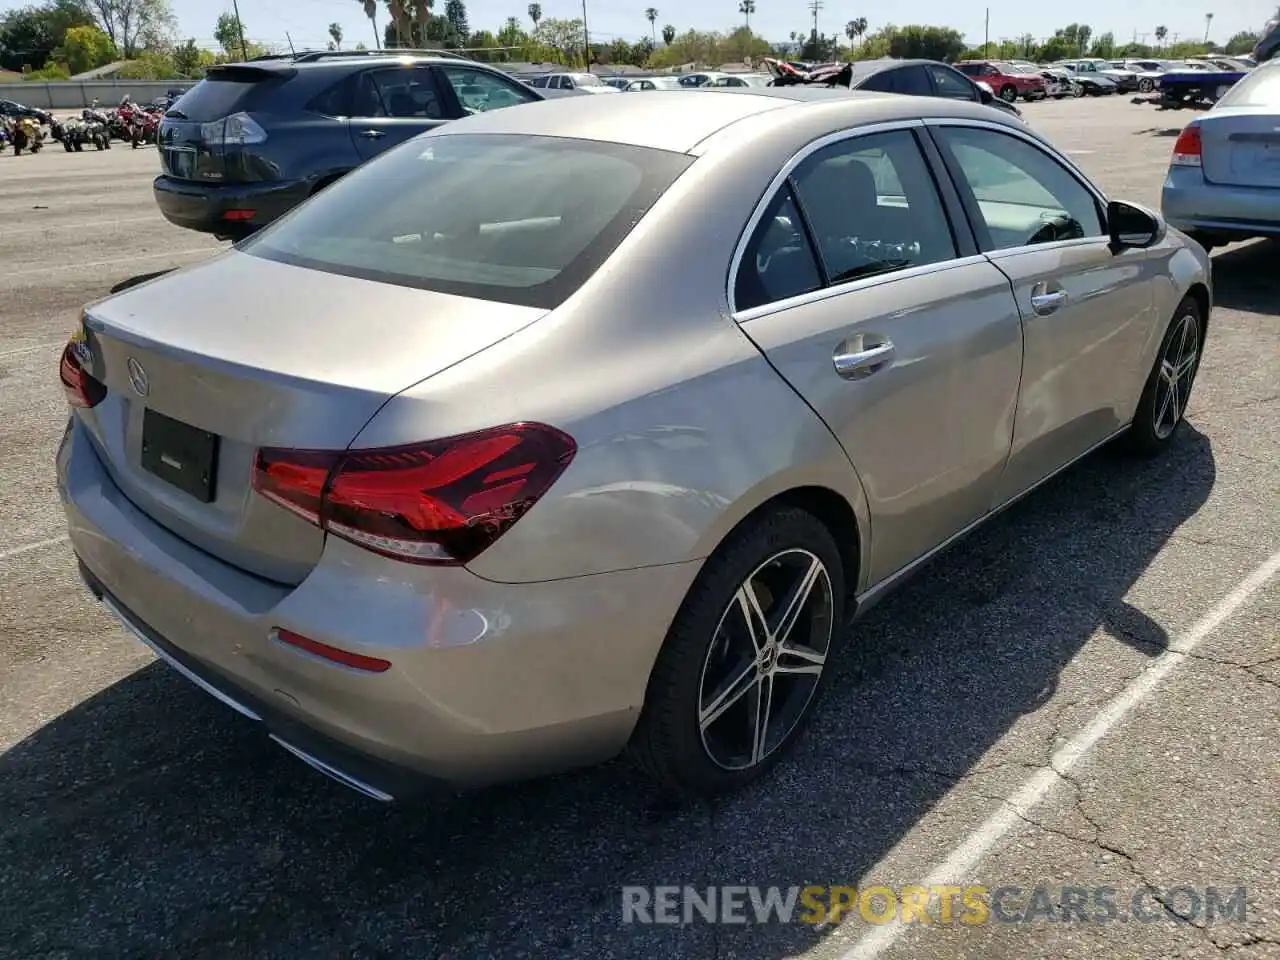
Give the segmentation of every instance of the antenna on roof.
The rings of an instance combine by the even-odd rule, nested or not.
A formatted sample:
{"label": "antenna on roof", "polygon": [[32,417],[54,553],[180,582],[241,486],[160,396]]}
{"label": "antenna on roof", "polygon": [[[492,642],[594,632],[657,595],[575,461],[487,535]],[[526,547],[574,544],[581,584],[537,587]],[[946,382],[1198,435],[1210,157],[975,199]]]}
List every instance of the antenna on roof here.
{"label": "antenna on roof", "polygon": [[291,37],[288,31],[286,31],[286,38],[289,44],[291,53],[292,55],[296,56],[296,51],[292,42]]}

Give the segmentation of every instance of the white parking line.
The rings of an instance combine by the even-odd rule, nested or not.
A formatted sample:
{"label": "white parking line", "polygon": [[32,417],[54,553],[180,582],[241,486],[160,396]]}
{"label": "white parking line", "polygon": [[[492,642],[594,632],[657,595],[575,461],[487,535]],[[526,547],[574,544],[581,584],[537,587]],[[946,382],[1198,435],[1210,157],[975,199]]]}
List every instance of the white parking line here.
{"label": "white parking line", "polygon": [[0,562],[9,559],[52,546],[58,545],[68,541],[69,537],[66,534],[58,537],[27,544],[7,551],[0,552]]}
{"label": "white parking line", "polygon": [[201,247],[174,251],[166,251],[129,257],[89,262],[71,262],[19,271],[11,271],[2,275],[5,280],[29,276],[46,275],[54,271],[103,267],[168,257],[176,258],[188,255],[202,253],[212,256],[222,251],[218,248]]}
{"label": "white parking line", "polygon": [[56,341],[51,341],[5,351],[0,351],[0,360],[35,352],[46,349],[50,349],[64,344],[66,340],[60,340]]}
{"label": "white parking line", "polygon": [[[1091,722],[1050,758],[1050,766],[1025,781],[1018,791],[939,863],[921,883],[925,888],[964,883],[983,858],[1062,782],[1063,776],[1158,686],[1189,654],[1280,572],[1280,551],[1276,552],[1247,576],[1239,585],[1152,662],[1145,670],[1095,716]],[[885,924],[872,929],[859,938],[841,960],[874,960],[892,946],[907,928],[897,917]]]}

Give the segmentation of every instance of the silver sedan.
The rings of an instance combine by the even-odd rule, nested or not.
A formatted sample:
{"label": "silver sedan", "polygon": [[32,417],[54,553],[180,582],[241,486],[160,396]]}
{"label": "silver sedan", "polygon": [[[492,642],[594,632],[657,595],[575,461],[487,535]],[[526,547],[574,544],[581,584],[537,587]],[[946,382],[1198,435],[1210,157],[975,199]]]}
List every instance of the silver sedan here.
{"label": "silver sedan", "polygon": [[811,716],[837,649],[857,639],[844,625],[949,544],[1111,438],[1142,454],[1178,454],[1177,437],[1210,319],[1210,275],[1205,254],[1148,210],[1106,198],[1069,160],[1025,126],[976,103],[798,88],[567,99],[481,114],[419,137],[367,164],[227,254],[89,306],[60,366],[72,411],[56,464],[71,537],[87,585],[146,645],[198,686],[264,727],[281,746],[344,784],[385,801],[439,780],[459,786],[534,775],[628,753],[667,787],[701,794],[737,788],[774,764]]}
{"label": "silver sedan", "polygon": [[1280,60],[1272,60],[1258,67],[1236,83],[1211,110],[1188,125],[1177,138],[1162,193],[1162,210],[1168,221],[1190,234],[1207,249],[1228,242],[1262,236],[1280,236]]}

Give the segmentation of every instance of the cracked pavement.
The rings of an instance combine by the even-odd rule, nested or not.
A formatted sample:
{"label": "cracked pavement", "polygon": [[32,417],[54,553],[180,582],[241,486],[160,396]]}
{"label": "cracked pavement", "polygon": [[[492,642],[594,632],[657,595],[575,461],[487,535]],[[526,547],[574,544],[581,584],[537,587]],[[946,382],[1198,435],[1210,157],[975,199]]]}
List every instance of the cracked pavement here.
{"label": "cracked pavement", "polygon": [[[1008,800],[1160,654],[1280,546],[1280,248],[1271,243],[1233,246],[1215,254],[1217,305],[1185,435],[1172,456],[1139,465],[1103,451],[1040,490],[949,553],[863,620],[848,638],[834,683],[808,735],[765,783],[716,804],[670,805],[621,763],[443,802],[383,808],[350,794],[271,746],[260,732],[165,669],[83,594],[62,535],[51,462],[64,415],[54,362],[79,306],[129,277],[197,261],[220,244],[164,224],[149,195],[154,151],[0,157],[0,249],[7,267],[0,313],[0,958],[83,956],[501,958],[840,958],[869,927],[857,917],[837,926],[627,926],[620,923],[621,885],[916,884]],[[1209,636],[1035,808],[971,871],[987,887],[1114,887],[1122,904],[1138,889],[1156,887],[1152,922],[1050,922],[913,926],[882,955],[903,960],[966,958],[1280,958],[1280,583],[1274,580]],[[1174,130],[1190,118],[1112,99],[1028,105],[1026,115],[1113,194],[1156,206]],[[1204,922],[1176,887],[1248,889],[1246,922]]]}

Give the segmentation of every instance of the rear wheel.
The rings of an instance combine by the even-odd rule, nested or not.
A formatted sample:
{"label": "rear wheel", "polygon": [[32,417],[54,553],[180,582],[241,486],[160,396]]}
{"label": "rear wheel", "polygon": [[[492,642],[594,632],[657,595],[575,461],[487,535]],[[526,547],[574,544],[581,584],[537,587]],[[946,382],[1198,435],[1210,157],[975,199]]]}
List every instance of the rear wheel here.
{"label": "rear wheel", "polygon": [[1179,305],[1162,341],[1131,426],[1125,437],[1127,447],[1137,454],[1149,456],[1162,452],[1173,440],[1183,422],[1201,357],[1204,337],[1204,323],[1198,303],[1188,296]]}
{"label": "rear wheel", "polygon": [[1154,81],[1150,78],[1140,78],[1138,86],[1139,92],[1146,93],[1152,92],[1154,88]]}
{"label": "rear wheel", "polygon": [[1074,98],[1081,98],[1084,94],[1084,89],[1082,85],[1077,83],[1071,86],[1071,96]]}
{"label": "rear wheel", "polygon": [[750,521],[730,537],[704,566],[673,622],[650,677],[644,708],[628,750],[635,763],[665,788],[681,794],[710,795],[738,788],[762,775],[793,742],[813,711],[842,624],[845,576],[840,553],[828,529],[809,512],[783,506]]}
{"label": "rear wheel", "polygon": [[999,95],[1005,102],[1012,103],[1016,101],[1017,97],[1017,92],[1016,87],[1011,84],[1006,84],[1000,88]]}

